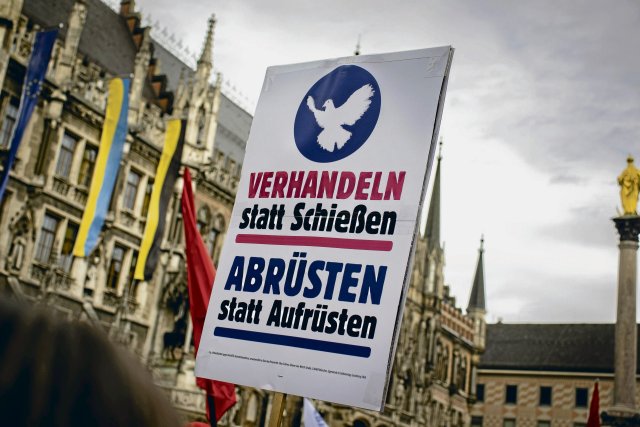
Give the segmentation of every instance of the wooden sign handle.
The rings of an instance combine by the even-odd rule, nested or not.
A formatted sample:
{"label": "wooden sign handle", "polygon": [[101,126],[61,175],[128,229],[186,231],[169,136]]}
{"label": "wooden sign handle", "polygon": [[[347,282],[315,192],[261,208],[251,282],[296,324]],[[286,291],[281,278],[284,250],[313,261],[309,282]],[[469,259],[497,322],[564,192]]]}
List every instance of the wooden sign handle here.
{"label": "wooden sign handle", "polygon": [[282,421],[285,405],[287,395],[283,393],[279,392],[275,392],[271,409],[269,422],[268,427],[280,427]]}

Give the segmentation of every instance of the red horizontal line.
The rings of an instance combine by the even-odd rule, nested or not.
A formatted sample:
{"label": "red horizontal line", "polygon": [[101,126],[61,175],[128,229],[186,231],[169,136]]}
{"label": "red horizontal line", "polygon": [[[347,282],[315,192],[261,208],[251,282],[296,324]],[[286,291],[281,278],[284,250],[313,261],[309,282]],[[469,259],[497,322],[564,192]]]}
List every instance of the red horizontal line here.
{"label": "red horizontal line", "polygon": [[393,245],[393,241],[343,238],[304,236],[263,235],[261,234],[238,234],[235,239],[236,243],[274,245],[299,246],[327,247],[332,248],[378,251],[391,251]]}

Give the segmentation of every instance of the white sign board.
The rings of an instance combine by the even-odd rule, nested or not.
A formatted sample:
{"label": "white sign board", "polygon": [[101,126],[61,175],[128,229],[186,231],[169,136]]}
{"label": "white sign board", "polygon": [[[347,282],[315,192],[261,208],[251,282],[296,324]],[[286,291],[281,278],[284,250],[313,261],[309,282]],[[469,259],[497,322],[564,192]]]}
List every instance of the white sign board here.
{"label": "white sign board", "polygon": [[380,411],[384,404],[385,388],[392,363],[410,270],[418,218],[432,160],[453,48],[442,47],[397,53],[354,57],[268,68],[253,122],[234,208],[218,269],[196,363],[196,375],[240,384]]}

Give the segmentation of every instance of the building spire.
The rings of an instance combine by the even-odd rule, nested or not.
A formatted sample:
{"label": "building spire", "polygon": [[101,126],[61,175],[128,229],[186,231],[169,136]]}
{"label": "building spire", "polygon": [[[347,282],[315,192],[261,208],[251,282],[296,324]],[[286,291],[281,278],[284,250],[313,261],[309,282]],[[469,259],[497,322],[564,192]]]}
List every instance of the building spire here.
{"label": "building spire", "polygon": [[427,242],[427,244],[430,249],[440,245],[440,171],[442,155],[441,154],[443,141],[441,137],[439,145],[440,145],[437,161],[437,165],[429,208],[427,219],[426,231],[425,235]]}
{"label": "building spire", "polygon": [[355,56],[359,56],[360,54],[360,48],[361,38],[361,34],[359,34],[358,37],[356,47],[354,53]]}
{"label": "building spire", "polygon": [[482,236],[480,242],[479,255],[474,279],[470,297],[467,309],[468,312],[475,309],[484,311],[486,310],[485,295],[484,272],[483,260],[484,244],[484,236]]}
{"label": "building spire", "polygon": [[214,29],[216,21],[215,14],[212,14],[208,22],[208,28],[205,40],[200,57],[198,61],[198,67],[202,64],[206,64],[212,67],[213,59],[212,61],[213,41]]}

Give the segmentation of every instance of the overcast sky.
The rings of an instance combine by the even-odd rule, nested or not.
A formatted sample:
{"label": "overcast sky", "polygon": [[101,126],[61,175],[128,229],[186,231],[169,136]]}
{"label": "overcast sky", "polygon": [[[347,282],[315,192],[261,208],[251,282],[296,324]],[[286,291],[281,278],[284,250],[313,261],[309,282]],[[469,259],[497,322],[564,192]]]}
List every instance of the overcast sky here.
{"label": "overcast sky", "polygon": [[363,55],[445,45],[456,48],[440,132],[444,139],[442,181],[442,237],[446,245],[446,280],[462,307],[466,307],[475,268],[480,235],[486,236],[485,267],[489,321],[501,318],[508,322],[611,322],[615,320],[617,273],[617,234],[610,218],[615,216],[619,200],[616,177],[625,166],[627,153],[640,157],[640,3],[636,1],[377,1],[268,1],[138,0],[137,5],[153,22],[160,21],[155,34],[164,27],[192,51],[200,51],[209,14],[216,13],[217,21],[214,48],[214,66],[242,95],[238,95],[249,112],[255,107],[267,66],[352,55],[359,33]]}

